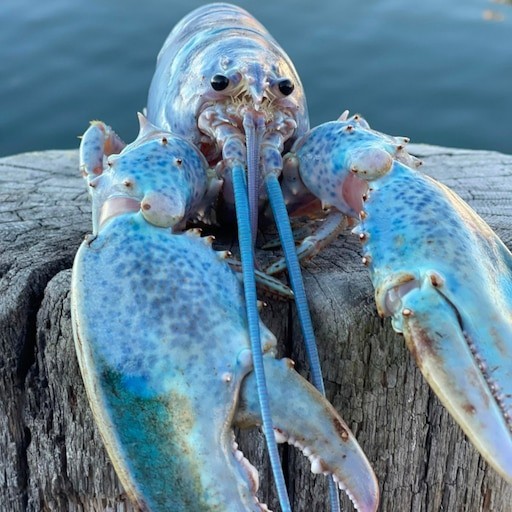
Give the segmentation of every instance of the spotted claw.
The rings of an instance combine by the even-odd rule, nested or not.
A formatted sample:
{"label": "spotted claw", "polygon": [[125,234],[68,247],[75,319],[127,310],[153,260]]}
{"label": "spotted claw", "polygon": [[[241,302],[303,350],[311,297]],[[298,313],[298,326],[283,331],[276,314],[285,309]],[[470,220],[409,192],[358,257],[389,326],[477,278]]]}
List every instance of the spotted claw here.
{"label": "spotted claw", "polygon": [[[356,232],[364,234],[363,243],[376,292],[376,300],[379,313],[391,316],[394,329],[403,333],[407,344],[429,384],[486,460],[508,481],[512,481],[512,255],[503,243],[475,212],[449,189],[431,179],[396,162],[392,170],[381,180],[371,183],[372,191],[364,207],[365,216]],[[406,201],[400,206],[399,198],[406,185],[409,190]],[[388,200],[396,206],[390,209]]]}
{"label": "spotted claw", "polygon": [[[404,334],[406,341],[427,381],[485,459],[508,481],[512,483],[512,254],[492,230],[467,204],[448,188],[412,168],[415,162],[405,151],[403,145],[406,141],[384,135],[370,129],[365,121],[345,116],[342,120],[325,124],[315,128],[292,148],[301,178],[311,192],[340,211],[360,220],[354,231],[364,247],[363,263],[369,267],[376,294],[377,308],[381,316],[391,316],[394,329]],[[321,162],[315,157],[321,152]]]}
{"label": "spotted claw", "polygon": [[[508,481],[512,483],[512,430],[510,393],[512,378],[511,365],[510,324],[505,317],[497,318],[489,310],[480,316],[459,301],[454,304],[438,290],[427,275],[420,284],[407,291],[391,312],[395,330],[404,334],[407,345],[426,379],[439,398],[486,460]],[[495,322],[488,326],[478,324],[489,320]]]}

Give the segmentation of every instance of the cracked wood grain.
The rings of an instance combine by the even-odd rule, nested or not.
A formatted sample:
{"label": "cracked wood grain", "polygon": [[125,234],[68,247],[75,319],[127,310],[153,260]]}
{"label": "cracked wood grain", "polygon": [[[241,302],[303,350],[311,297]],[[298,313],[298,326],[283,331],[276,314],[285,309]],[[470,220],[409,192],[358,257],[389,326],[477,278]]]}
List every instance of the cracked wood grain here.
{"label": "cracked wood grain", "polygon": [[[0,159],[0,457],[0,512],[49,511],[133,511],[106,456],[90,414],[73,349],[69,307],[70,270],[75,252],[90,227],[90,203],[78,172],[77,151],[50,151],[24,154]],[[429,389],[404,346],[403,340],[391,330],[390,323],[377,318],[369,276],[360,263],[359,243],[346,233],[305,267],[304,277],[316,330],[328,397],[355,433],[378,474],[382,493],[381,511],[435,512],[440,511],[495,512],[510,510],[512,490],[480,457]],[[508,246],[512,248],[512,156],[495,153],[416,145],[413,152],[425,160],[423,170],[453,188],[487,220]],[[292,448],[282,449],[294,511],[319,511],[327,508],[325,478],[311,476],[308,462]],[[281,353],[295,358],[298,370],[307,374],[299,327],[292,307],[269,299],[263,318],[281,342]],[[261,468],[261,496],[274,510],[278,510],[273,486],[260,433],[244,433],[242,444],[247,456]],[[352,510],[350,503],[343,498],[344,510]]]}

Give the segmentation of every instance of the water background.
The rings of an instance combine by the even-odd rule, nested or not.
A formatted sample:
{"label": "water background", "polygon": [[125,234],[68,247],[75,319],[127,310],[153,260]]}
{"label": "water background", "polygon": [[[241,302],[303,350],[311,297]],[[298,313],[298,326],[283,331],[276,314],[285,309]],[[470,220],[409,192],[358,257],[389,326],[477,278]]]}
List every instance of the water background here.
{"label": "water background", "polygon": [[[426,2],[406,0],[262,0],[255,2],[241,0],[237,3],[247,9],[264,24],[292,58],[305,86],[312,125],[336,118],[345,108],[362,113],[376,129],[397,135],[409,135],[413,141],[477,149],[493,149],[512,154],[512,0],[430,0]],[[136,112],[144,107],[157,53],[172,26],[190,10],[208,2],[193,0],[0,0],[0,156],[33,150],[76,148],[79,142],[77,136],[84,131],[90,119],[100,119],[112,125],[125,140],[131,141],[137,133]]]}

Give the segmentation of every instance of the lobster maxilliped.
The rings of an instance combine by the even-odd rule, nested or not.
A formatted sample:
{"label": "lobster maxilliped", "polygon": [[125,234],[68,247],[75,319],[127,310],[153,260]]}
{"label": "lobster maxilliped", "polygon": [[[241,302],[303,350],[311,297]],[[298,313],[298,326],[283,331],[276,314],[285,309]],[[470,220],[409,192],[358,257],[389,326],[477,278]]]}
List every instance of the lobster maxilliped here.
{"label": "lobster maxilliped", "polygon": [[[83,242],[74,262],[72,286],[72,316],[77,354],[92,410],[109,454],[124,487],[132,500],[144,511],[263,511],[269,509],[257,499],[258,473],[236,446],[232,427],[254,427],[261,423],[243,293],[239,280],[226,263],[226,253],[213,251],[210,237],[201,238],[197,229],[175,234],[173,230],[207,192],[206,182],[200,179],[206,163],[197,149],[181,138],[143,123],[139,139],[114,157],[109,158],[105,172],[89,180],[93,201],[95,233]],[[275,360],[275,337],[260,323],[273,426],[279,441],[295,444],[310,458],[313,472],[330,474],[361,511],[376,511],[379,492],[373,470],[347,426],[323,396],[294,370],[291,360]],[[179,214],[173,204],[182,205]]]}

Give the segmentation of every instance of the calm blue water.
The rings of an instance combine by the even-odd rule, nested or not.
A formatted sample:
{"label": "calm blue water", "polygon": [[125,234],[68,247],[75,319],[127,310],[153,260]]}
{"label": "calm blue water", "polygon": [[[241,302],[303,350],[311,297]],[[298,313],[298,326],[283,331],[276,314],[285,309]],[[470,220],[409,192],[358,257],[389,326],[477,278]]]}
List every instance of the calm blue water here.
{"label": "calm blue water", "polygon": [[[397,135],[410,135],[414,141],[471,148],[487,148],[512,153],[512,6],[509,0],[493,3],[489,0],[431,0],[425,3],[406,0],[262,0],[253,3],[241,0],[239,4],[254,14],[271,32],[293,59],[305,85],[313,125],[334,118],[346,108],[362,113],[375,128]],[[40,149],[78,147],[77,137],[86,127],[90,119],[100,118],[112,125],[124,139],[130,140],[137,134],[135,112],[144,106],[157,52],[174,23],[191,9],[208,2],[173,0],[1,0],[0,8],[0,155]]]}

